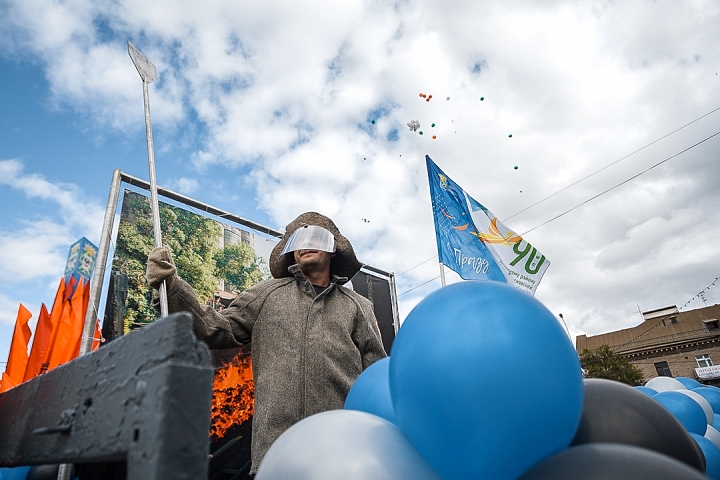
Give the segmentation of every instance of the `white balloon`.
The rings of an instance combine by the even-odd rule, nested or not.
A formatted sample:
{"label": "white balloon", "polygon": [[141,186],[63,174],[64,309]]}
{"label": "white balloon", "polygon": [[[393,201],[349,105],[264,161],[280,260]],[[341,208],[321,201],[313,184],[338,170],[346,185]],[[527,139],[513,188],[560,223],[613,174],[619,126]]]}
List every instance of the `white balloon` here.
{"label": "white balloon", "polygon": [[719,449],[720,447],[720,433],[716,428],[709,424],[706,432],[704,436],[709,440],[715,444]]}
{"label": "white balloon", "polygon": [[397,426],[380,417],[365,412],[350,410],[332,410],[313,415],[295,424],[279,437],[268,451],[261,463],[255,480],[414,480],[442,480],[413,446]]}
{"label": "white balloon", "polygon": [[690,397],[694,400],[703,408],[706,418],[707,424],[712,424],[714,420],[713,412],[712,407],[708,401],[701,395],[691,390],[682,390],[678,389],[677,392],[681,393]]}
{"label": "white balloon", "polygon": [[652,379],[648,381],[645,385],[646,387],[651,388],[659,392],[669,391],[674,390],[686,390],[686,387],[682,383],[675,379],[671,377],[660,376]]}

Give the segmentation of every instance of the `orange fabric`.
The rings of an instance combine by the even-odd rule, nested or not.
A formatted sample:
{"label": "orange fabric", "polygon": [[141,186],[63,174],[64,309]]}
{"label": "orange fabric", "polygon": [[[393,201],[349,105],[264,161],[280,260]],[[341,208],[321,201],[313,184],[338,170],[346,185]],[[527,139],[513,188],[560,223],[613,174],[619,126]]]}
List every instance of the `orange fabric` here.
{"label": "orange fabric", "polygon": [[[74,277],[70,277],[69,281],[65,282],[65,290],[64,301],[68,301],[71,298],[75,291],[75,287],[78,283],[77,279]],[[82,277],[80,281],[82,284]]]}
{"label": "orange fabric", "polygon": [[71,307],[73,308],[74,322],[75,325],[80,325],[76,343],[71,356],[68,361],[78,357],[80,353],[85,320],[89,301],[90,289],[90,281],[83,285],[78,285],[78,289],[82,289],[82,297],[74,303],[71,303]]}
{"label": "orange fabric", "polygon": [[32,344],[31,352],[27,364],[24,376],[24,381],[30,380],[39,374],[50,344],[53,327],[50,315],[47,310],[46,306],[42,304]]}
{"label": "orange fabric", "polygon": [[0,393],[1,393],[17,386],[4,371],[2,374],[0,382]]}
{"label": "orange fabric", "polygon": [[40,374],[45,373],[49,368],[49,363],[53,350],[60,324],[60,318],[62,317],[66,287],[66,283],[64,278],[61,278],[54,302],[51,310],[50,317],[53,328],[49,345],[44,357],[42,365],[40,370]]}
{"label": "orange fabric", "polygon": [[31,312],[20,303],[17,316],[5,372],[11,381],[16,385],[23,382],[25,370],[28,362],[28,355],[27,346],[32,334],[30,327],[28,326],[28,322],[32,316]]}
{"label": "orange fabric", "polygon": [[98,349],[102,341],[103,341],[102,334],[100,327],[100,323],[99,319],[96,319],[93,337],[93,339],[91,351],[94,351]]}
{"label": "orange fabric", "polygon": [[72,279],[66,286],[65,298],[70,300],[63,303],[65,304],[60,319],[52,350],[48,368],[50,370],[60,365],[68,362],[77,356],[77,351],[82,333],[84,319],[84,315],[86,311],[89,294],[89,281],[86,287],[82,278],[70,297],[67,290],[71,290]]}

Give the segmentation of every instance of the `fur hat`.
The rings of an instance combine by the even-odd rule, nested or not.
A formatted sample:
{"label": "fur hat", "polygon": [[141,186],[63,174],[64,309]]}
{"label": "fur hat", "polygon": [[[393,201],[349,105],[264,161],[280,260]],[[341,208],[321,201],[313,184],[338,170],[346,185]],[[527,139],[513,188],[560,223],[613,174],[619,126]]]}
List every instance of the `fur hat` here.
{"label": "fur hat", "polygon": [[281,256],[280,254],[289,238],[297,229],[306,225],[317,225],[331,232],[334,236],[336,250],[330,264],[330,274],[350,279],[361,269],[362,263],[357,260],[354,250],[347,238],[342,235],[332,220],[325,216],[315,212],[307,212],[300,215],[287,225],[285,233],[280,241],[272,250],[269,261],[270,272],[274,278],[291,277],[292,275],[287,268],[296,263],[292,251]]}

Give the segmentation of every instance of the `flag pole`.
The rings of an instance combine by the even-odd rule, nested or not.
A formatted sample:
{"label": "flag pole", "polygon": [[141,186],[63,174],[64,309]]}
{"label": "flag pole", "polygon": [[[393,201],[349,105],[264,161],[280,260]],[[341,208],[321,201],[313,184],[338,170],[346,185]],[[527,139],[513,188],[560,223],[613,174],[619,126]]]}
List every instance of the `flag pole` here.
{"label": "flag pole", "polygon": [[444,267],[442,263],[443,262],[439,262],[440,274],[442,288],[446,286],[446,283],[444,271]]}
{"label": "flag pole", "polygon": [[[157,74],[156,67],[138,50],[128,41],[128,52],[143,82],[143,94],[149,169],[151,201],[155,247],[162,247],[162,240],[159,213],[159,206],[155,173],[154,152],[152,134],[152,128],[150,116],[148,85],[157,79]],[[165,280],[160,284],[159,291],[161,318],[168,315],[167,293]]]}

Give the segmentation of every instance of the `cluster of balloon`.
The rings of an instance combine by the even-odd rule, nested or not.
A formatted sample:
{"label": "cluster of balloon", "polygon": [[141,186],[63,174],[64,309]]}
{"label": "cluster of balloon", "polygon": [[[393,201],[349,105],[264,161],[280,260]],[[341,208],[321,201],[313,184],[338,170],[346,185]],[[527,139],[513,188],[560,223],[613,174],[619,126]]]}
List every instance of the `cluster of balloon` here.
{"label": "cluster of balloon", "polygon": [[412,120],[406,124],[409,127],[410,131],[416,131],[420,128],[420,124],[418,120]]}
{"label": "cluster of balloon", "polygon": [[[422,98],[423,98],[428,102],[432,99],[432,95],[427,95],[423,93],[421,93],[418,95]],[[449,100],[449,97],[448,98]]]}
{"label": "cluster of balloon", "polygon": [[[269,450],[258,471],[256,480],[291,479],[449,479],[480,478],[515,479],[545,459],[568,448],[575,434],[583,409],[583,379],[575,350],[555,316],[533,297],[500,282],[465,281],[445,287],[427,296],[409,314],[395,339],[391,356],[372,365],[361,374],[349,392],[344,410],[326,412],[309,417],[290,428]],[[532,361],[524,362],[507,361],[519,352]]]}
{"label": "cluster of balloon", "polygon": [[720,388],[712,386],[705,386],[693,379],[684,377],[656,377],[647,382],[644,387],[634,387],[640,392],[653,400],[662,407],[681,425],[686,434],[694,440],[694,447],[699,449],[703,458],[707,477],[720,480]]}
{"label": "cluster of balloon", "polygon": [[368,223],[370,222],[369,220],[365,218],[361,218],[361,219],[364,223]]}

